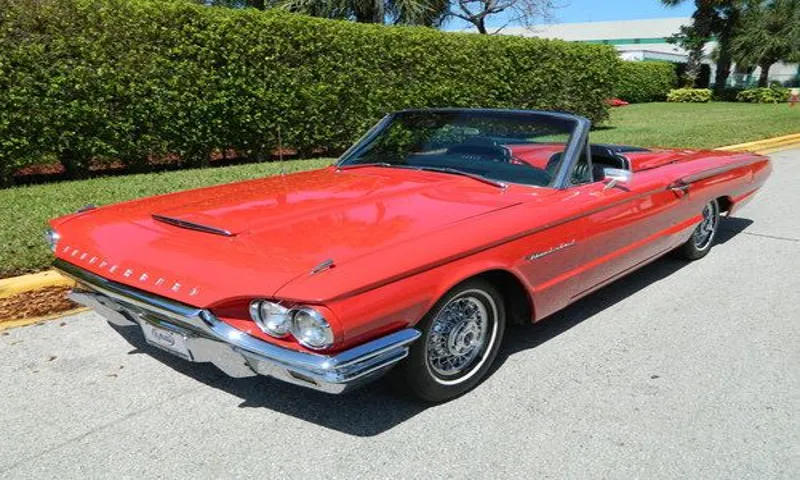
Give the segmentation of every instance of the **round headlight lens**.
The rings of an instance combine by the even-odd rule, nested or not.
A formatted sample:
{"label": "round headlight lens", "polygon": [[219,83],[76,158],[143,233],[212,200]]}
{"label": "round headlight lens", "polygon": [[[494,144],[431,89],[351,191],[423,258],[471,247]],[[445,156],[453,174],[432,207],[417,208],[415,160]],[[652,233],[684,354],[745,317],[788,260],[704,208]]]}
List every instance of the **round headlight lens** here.
{"label": "round headlight lens", "polygon": [[329,347],[333,344],[334,337],[332,329],[321,313],[314,309],[309,307],[303,307],[294,311],[292,326],[292,333],[299,343],[311,349],[323,349]]}
{"label": "round headlight lens", "polygon": [[49,246],[51,251],[55,252],[59,241],[61,237],[57,232],[51,229],[47,229],[45,233],[45,239]]}
{"label": "round headlight lens", "polygon": [[287,336],[290,331],[292,323],[290,313],[288,309],[277,303],[266,301],[253,301],[250,305],[250,314],[252,318],[262,331],[274,337],[281,338]]}

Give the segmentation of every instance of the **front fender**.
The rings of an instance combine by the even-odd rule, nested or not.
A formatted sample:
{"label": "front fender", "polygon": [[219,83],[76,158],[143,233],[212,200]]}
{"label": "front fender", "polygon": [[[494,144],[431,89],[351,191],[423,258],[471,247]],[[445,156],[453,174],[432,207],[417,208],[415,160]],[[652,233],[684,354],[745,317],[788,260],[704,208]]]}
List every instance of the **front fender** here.
{"label": "front fender", "polygon": [[500,262],[496,253],[484,252],[436,267],[352,296],[338,299],[325,304],[340,318],[344,331],[344,348],[358,344],[399,329],[416,325],[441,297],[463,281],[489,271],[502,271],[510,273],[520,282],[529,293],[533,303],[533,297],[530,286],[513,264]]}

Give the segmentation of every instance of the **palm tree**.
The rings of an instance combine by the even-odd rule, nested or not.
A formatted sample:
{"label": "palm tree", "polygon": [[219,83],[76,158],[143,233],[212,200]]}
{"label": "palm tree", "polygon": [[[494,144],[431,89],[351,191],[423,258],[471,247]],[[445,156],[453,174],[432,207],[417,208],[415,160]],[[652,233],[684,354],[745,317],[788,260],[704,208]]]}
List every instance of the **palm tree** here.
{"label": "palm tree", "polygon": [[363,23],[385,23],[430,26],[439,26],[449,10],[449,2],[445,0],[275,0],[274,5],[279,8],[283,8],[290,11],[326,18],[343,19],[350,19]]}
{"label": "palm tree", "polygon": [[733,54],[737,61],[745,66],[759,66],[761,70],[758,85],[762,87],[767,87],[769,71],[772,65],[780,60],[789,61],[800,60],[800,0],[775,0],[765,1],[751,1],[744,15],[742,25],[737,32],[732,44]]}
{"label": "palm tree", "polygon": [[[693,25],[687,27],[679,37],[684,38],[688,37],[688,42],[681,42],[690,52],[690,63],[687,67],[687,71],[699,70],[699,65],[692,65],[698,58],[702,58],[702,51],[705,44],[712,36],[717,35],[718,47],[716,62],[715,89],[718,92],[725,88],[732,64],[731,43],[734,33],[740,22],[741,11],[744,0],[694,0],[696,9],[693,15]],[[685,2],[685,0],[661,0],[661,3],[667,6],[676,6]]]}

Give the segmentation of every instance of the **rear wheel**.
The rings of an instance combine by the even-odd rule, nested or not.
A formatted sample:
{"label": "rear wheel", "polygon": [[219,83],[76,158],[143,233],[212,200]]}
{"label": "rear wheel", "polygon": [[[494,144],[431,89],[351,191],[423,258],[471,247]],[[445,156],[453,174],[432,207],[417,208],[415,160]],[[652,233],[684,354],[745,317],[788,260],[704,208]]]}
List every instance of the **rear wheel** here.
{"label": "rear wheel", "polygon": [[501,295],[492,284],[482,279],[472,279],[456,287],[439,300],[417,327],[423,332],[422,337],[411,346],[409,356],[401,367],[400,374],[404,383],[415,395],[427,401],[438,402],[449,400],[465,393],[479,384],[485,377],[497,354],[505,330],[505,311]]}
{"label": "rear wheel", "polygon": [[699,225],[695,229],[688,241],[677,250],[680,255],[690,260],[695,260],[704,257],[710,249],[716,236],[719,226],[720,210],[718,201],[715,199],[706,204],[702,212],[702,219]]}

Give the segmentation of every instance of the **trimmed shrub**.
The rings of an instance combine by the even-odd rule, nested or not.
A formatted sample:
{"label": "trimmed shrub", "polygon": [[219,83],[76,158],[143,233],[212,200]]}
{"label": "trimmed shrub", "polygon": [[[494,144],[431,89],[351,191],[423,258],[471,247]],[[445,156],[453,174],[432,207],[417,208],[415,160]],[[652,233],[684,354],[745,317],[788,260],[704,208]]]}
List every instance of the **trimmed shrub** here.
{"label": "trimmed shrub", "polygon": [[776,86],[765,88],[753,88],[744,90],[738,93],[736,100],[740,102],[761,103],[783,103],[788,102],[791,94],[790,89]]}
{"label": "trimmed shrub", "polygon": [[277,148],[279,134],[285,147],[304,153],[342,150],[387,112],[400,109],[448,106],[560,110],[574,112],[598,122],[607,117],[606,99],[612,96],[619,61],[611,47],[550,40],[441,32],[421,27],[388,27],[312,18],[274,10],[212,8],[177,0],[0,0],[0,180],[47,155],[54,155],[75,175],[84,173],[90,160],[111,158],[135,165],[147,161],[149,156],[174,155],[187,164],[205,164],[212,152],[232,149],[249,157],[264,158]]}
{"label": "trimmed shrub", "polygon": [[667,102],[694,103],[706,103],[711,101],[712,97],[712,91],[709,89],[703,89],[684,88],[680,89],[675,89],[670,91],[667,97]]}
{"label": "trimmed shrub", "polygon": [[677,85],[677,76],[674,64],[665,62],[635,62],[623,61],[620,66],[615,87],[615,96],[631,103],[638,103],[664,101],[669,91]]}

